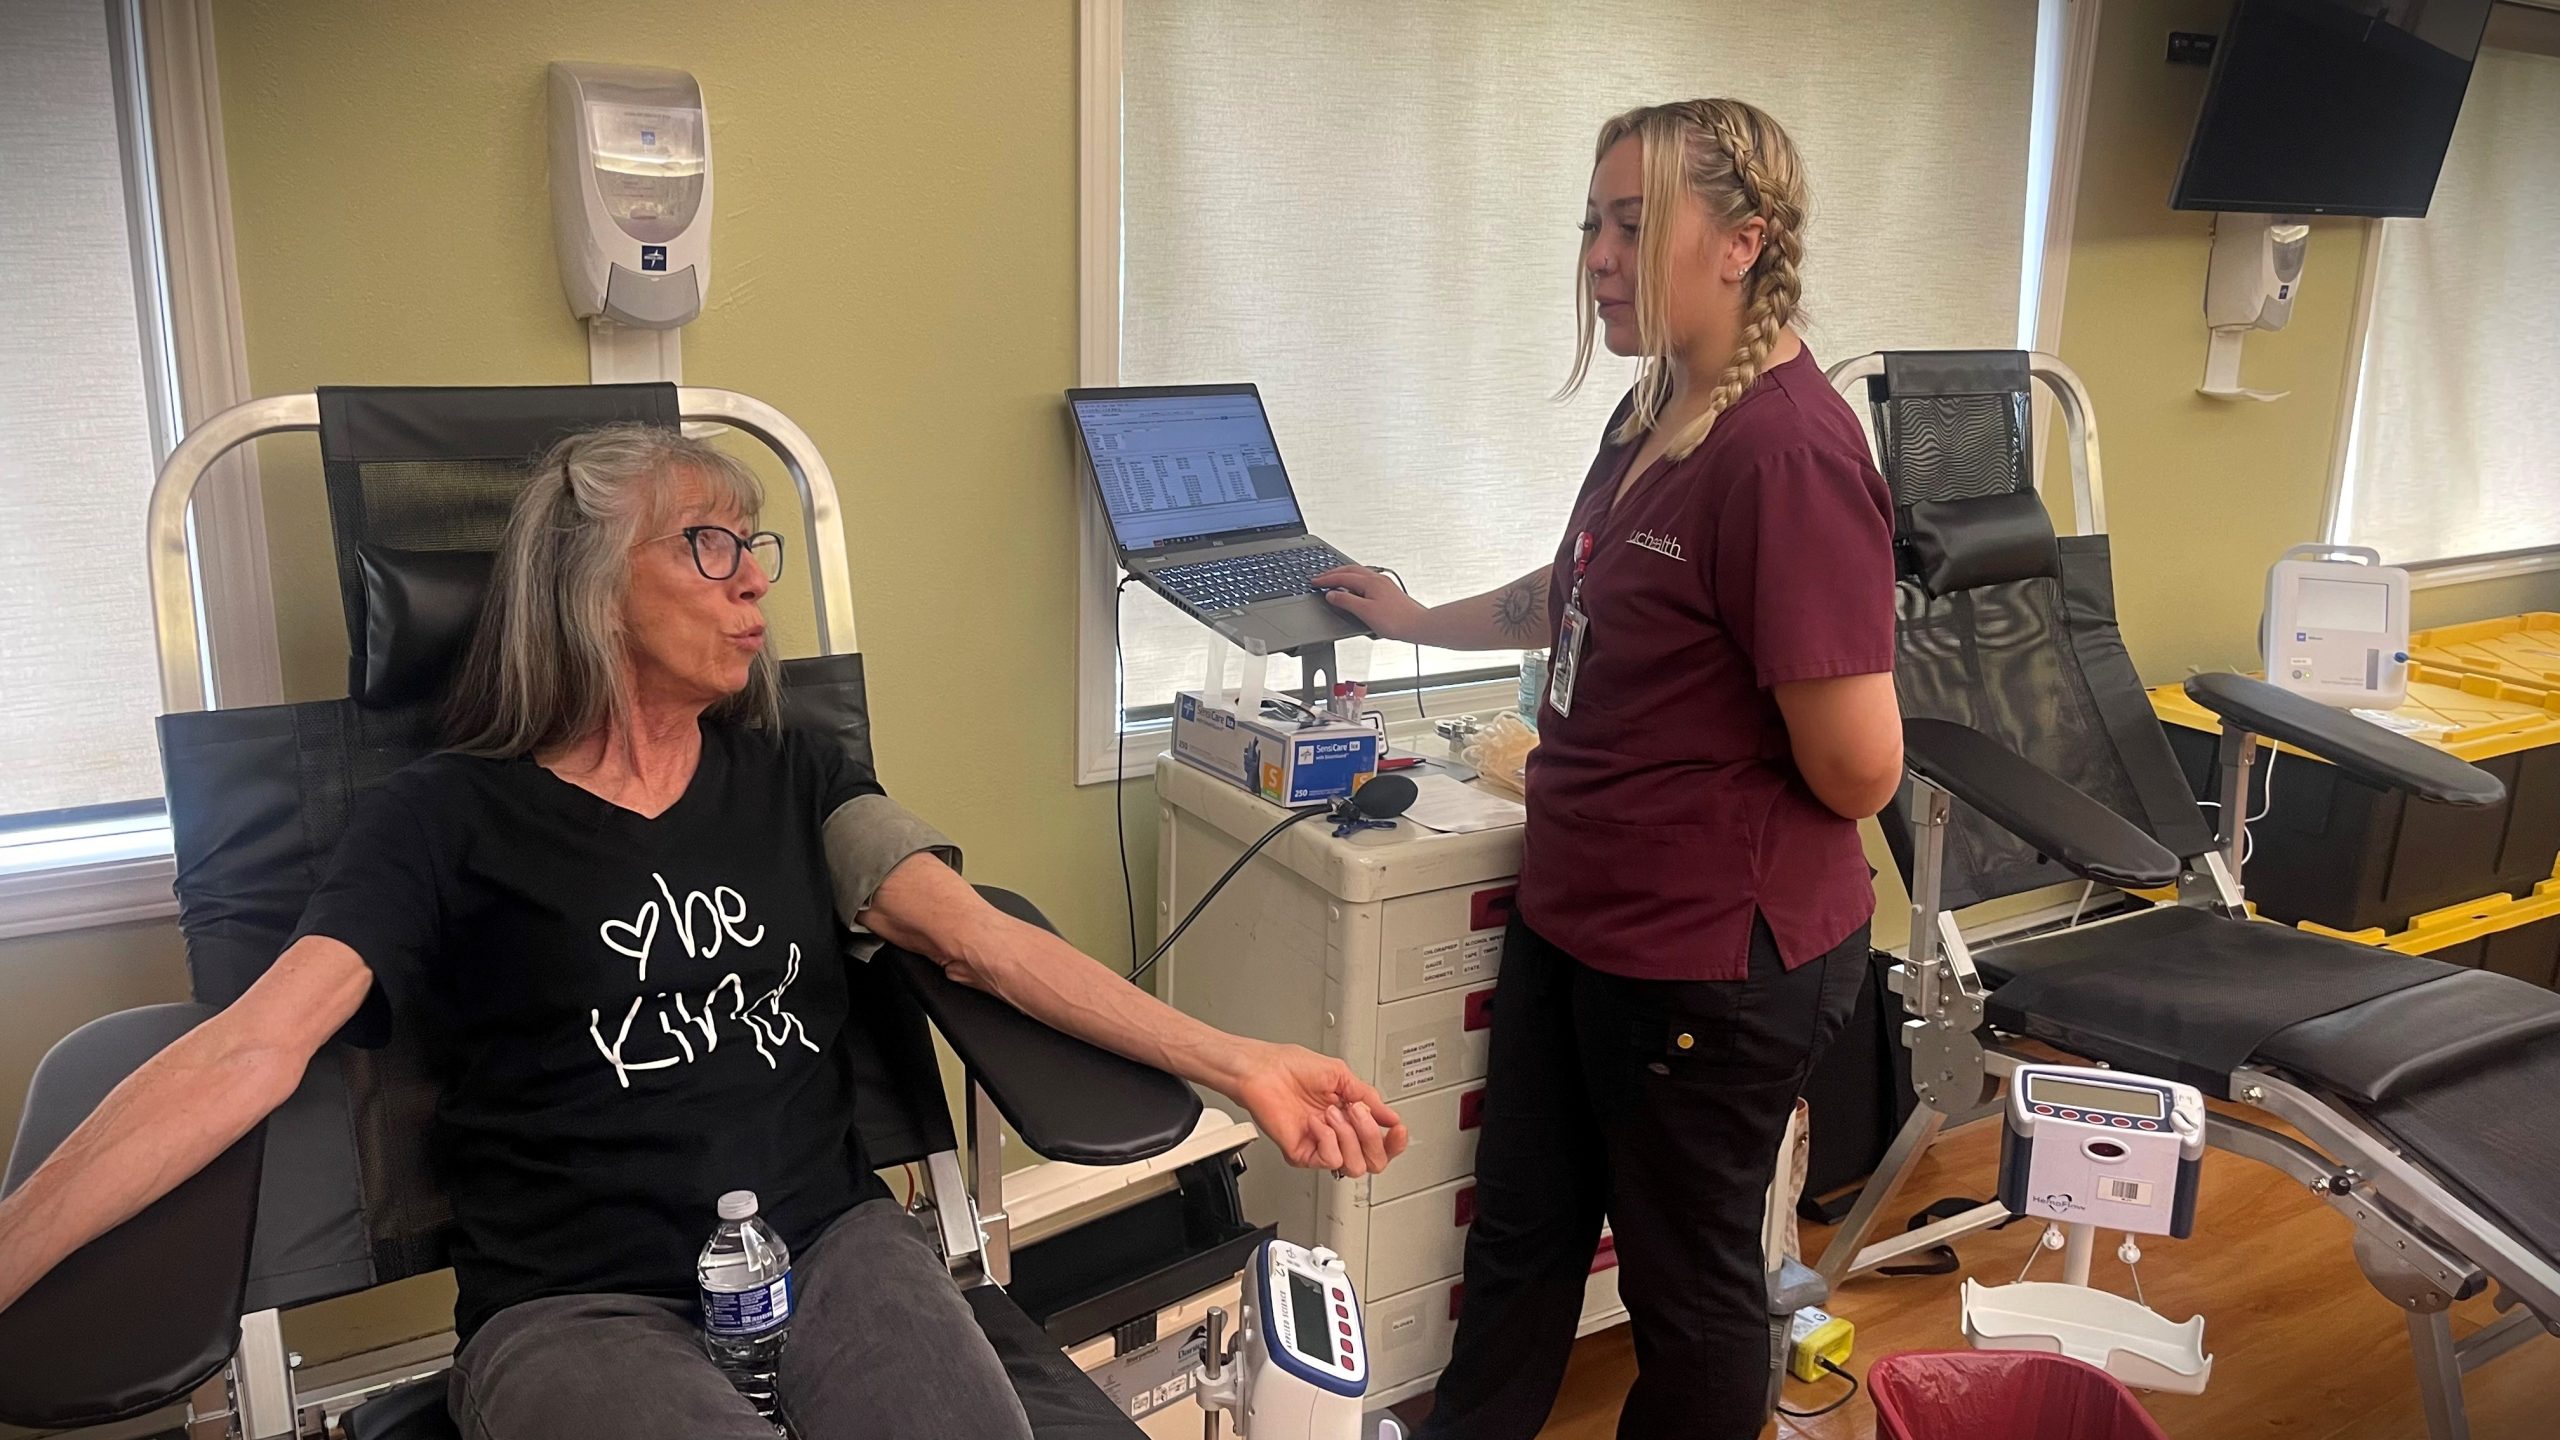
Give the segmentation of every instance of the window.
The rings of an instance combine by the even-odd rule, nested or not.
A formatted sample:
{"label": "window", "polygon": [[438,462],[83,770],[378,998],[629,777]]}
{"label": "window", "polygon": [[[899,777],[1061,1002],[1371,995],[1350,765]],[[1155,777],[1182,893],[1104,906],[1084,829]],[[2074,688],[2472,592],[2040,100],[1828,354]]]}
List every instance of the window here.
{"label": "window", "polygon": [[152,721],[158,710],[157,670],[142,556],[143,518],[160,453],[152,359],[166,350],[145,277],[157,260],[135,244],[108,7],[96,0],[19,0],[0,9],[0,271],[9,276],[10,324],[0,328],[0,500],[7,508],[11,562],[0,568],[0,751],[12,756],[0,795],[0,825],[147,803],[162,793]]}
{"label": "window", "polygon": [[2475,559],[2560,548],[2560,413],[2548,394],[2560,381],[2560,290],[2550,279],[2560,268],[2560,14],[2500,6],[2493,16],[2427,218],[2381,222],[2370,319],[2330,531],[2333,542],[2374,547],[2395,565]]}
{"label": "window", "polygon": [[[1593,140],[1605,117],[1640,102],[1739,93],[1777,115],[1804,152],[1814,194],[1806,280],[1810,343],[1825,364],[1886,347],[2009,346],[2018,334],[2040,7],[1988,0],[1910,7],[1802,7],[1774,26],[1763,7],[1689,0],[1614,0],[1582,5],[1377,6],[1339,0],[1088,0],[1087,47],[1096,47],[1095,9],[1117,13],[1117,106],[1098,108],[1088,61],[1086,184],[1117,189],[1087,196],[1086,321],[1086,383],[1257,382],[1312,530],[1362,560],[1395,568],[1428,603],[1484,592],[1548,562],[1573,496],[1632,369],[1603,355],[1581,394],[1554,402],[1574,347],[1574,271]],[[1122,619],[1128,720],[1144,721],[1202,675],[1208,631],[1135,586]],[[1086,779],[1111,774],[1110,551],[1100,543],[1085,582]],[[1518,663],[1510,654],[1423,652],[1423,677],[1441,683]],[[1417,667],[1411,647],[1377,644],[1364,659],[1374,686],[1409,683]],[[1117,151],[1098,162],[1092,129],[1116,116]],[[1116,239],[1116,265],[1093,253]]]}
{"label": "window", "polygon": [[[12,0],[0,6],[0,262],[12,323],[0,333],[0,513],[7,519],[12,562],[0,575],[0,857],[0,938],[171,913],[171,863],[152,719],[160,702],[144,562],[143,518],[157,466],[183,427],[247,397],[207,9],[130,0]],[[274,700],[280,691],[257,476],[250,457],[237,453],[216,466],[192,509],[209,682],[229,704]]]}

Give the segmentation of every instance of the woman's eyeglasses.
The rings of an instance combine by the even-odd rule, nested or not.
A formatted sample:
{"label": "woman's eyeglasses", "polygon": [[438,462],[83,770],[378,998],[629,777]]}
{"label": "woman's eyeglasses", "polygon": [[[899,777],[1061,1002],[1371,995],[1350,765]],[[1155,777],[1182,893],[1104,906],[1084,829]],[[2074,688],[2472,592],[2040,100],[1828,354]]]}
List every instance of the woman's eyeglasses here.
{"label": "woman's eyeglasses", "polygon": [[688,543],[696,568],[708,581],[725,581],[735,577],[743,555],[752,554],[762,575],[770,584],[780,580],[783,566],[783,538],[776,532],[764,531],[743,535],[722,526],[705,524],[688,527],[641,543],[647,544],[681,535]]}

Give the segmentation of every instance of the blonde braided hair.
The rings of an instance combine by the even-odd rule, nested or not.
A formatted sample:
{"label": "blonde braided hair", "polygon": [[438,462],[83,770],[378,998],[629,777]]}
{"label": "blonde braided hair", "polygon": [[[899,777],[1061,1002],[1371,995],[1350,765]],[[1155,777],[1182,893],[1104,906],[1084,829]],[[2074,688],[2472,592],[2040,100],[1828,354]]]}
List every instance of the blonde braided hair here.
{"label": "blonde braided hair", "polygon": [[[1758,380],[1786,328],[1803,318],[1800,271],[1809,198],[1801,162],[1792,141],[1772,117],[1746,102],[1720,98],[1676,102],[1630,110],[1607,121],[1599,132],[1594,164],[1629,135],[1640,137],[1643,153],[1643,214],[1640,223],[1636,307],[1643,361],[1629,416],[1612,438],[1624,445],[1656,427],[1670,394],[1668,295],[1672,215],[1683,194],[1697,196],[1718,232],[1731,232],[1756,217],[1764,223],[1763,245],[1744,281],[1744,315],[1736,350],[1711,391],[1702,414],[1671,436],[1665,454],[1675,460],[1693,452],[1722,414]],[[1578,339],[1575,362],[1562,393],[1572,394],[1587,376],[1594,349],[1595,323],[1590,274],[1577,257]]]}

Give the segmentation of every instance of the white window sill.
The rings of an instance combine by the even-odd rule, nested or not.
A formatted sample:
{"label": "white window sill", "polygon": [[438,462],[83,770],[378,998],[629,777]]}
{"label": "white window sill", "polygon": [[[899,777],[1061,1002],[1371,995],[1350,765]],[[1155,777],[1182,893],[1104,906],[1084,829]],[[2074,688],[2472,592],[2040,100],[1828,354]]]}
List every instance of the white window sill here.
{"label": "white window sill", "polygon": [[0,838],[0,941],[124,922],[164,918],[176,915],[171,831],[164,820],[110,829],[40,835],[11,842]]}
{"label": "white window sill", "polygon": [[2560,571],[2560,547],[2497,555],[2456,558],[2408,565],[2412,589],[2432,589],[2556,571]]}

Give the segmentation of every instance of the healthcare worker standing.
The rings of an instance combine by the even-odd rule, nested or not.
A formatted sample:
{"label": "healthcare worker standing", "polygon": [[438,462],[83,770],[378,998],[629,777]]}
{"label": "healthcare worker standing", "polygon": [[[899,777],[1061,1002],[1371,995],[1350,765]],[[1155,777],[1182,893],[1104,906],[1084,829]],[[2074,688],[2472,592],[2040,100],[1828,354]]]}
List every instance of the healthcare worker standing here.
{"label": "healthcare worker standing", "polygon": [[1528,817],[1517,912],[1502,954],[1459,1327],[1424,1440],[1526,1440],[1542,1427],[1565,1369],[1602,1220],[1612,1225],[1639,1368],[1617,1432],[1630,1440],[1744,1440],[1761,1432],[1769,1365],[1760,1226],[1778,1144],[1807,1072],[1847,1018],[1866,972],[1873,893],[1855,822],[1882,809],[1900,781],[1890,504],[1855,417],[1796,335],[1807,192],[1797,153],[1778,123],[1751,105],[1717,98],[1646,107],[1603,126],[1582,227],[1580,340],[1572,384],[1588,373],[1595,327],[1610,351],[1641,364],[1583,484],[1552,566],[1493,592],[1427,609],[1376,572],[1349,567],[1318,578],[1336,603],[1388,638],[1457,649],[1552,645],[1551,677],[1527,774]]}

